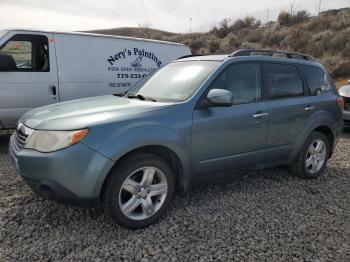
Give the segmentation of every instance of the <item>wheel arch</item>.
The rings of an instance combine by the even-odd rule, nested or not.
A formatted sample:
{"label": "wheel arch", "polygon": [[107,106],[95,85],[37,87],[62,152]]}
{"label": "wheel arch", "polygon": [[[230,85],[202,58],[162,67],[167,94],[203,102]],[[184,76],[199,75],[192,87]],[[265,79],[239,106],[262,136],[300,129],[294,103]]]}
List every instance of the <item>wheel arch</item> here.
{"label": "wheel arch", "polygon": [[186,178],[185,180],[184,171],[185,167],[183,162],[176,152],[169,147],[164,145],[146,145],[137,147],[125,153],[118,158],[113,166],[105,177],[102,186],[100,190],[100,198],[102,196],[106,182],[113,173],[113,171],[118,165],[120,163],[126,159],[136,154],[143,153],[148,153],[153,154],[164,160],[168,164],[172,171],[175,177],[176,189],[178,191],[185,191],[187,187]]}
{"label": "wheel arch", "polygon": [[319,132],[323,134],[329,139],[330,147],[331,149],[329,153],[329,157],[331,157],[332,156],[336,140],[336,133],[335,128],[331,122],[330,120],[322,121],[315,119],[314,121],[310,121],[304,128],[300,134],[296,142],[290,158],[290,162],[292,162],[303,147],[304,144],[308,137],[314,132]]}

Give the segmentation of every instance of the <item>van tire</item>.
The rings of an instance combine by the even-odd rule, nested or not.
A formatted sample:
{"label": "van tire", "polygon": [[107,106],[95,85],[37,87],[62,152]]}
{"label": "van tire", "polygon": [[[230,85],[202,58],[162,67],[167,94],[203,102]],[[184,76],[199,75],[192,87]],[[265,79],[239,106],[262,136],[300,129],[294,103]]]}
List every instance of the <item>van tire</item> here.
{"label": "van tire", "polygon": [[[104,188],[102,194],[102,206],[105,212],[119,224],[130,229],[136,229],[148,226],[158,221],[165,212],[173,200],[175,191],[175,182],[173,174],[169,166],[163,159],[158,156],[146,152],[144,153],[137,153],[130,156],[118,163],[116,165],[111,171],[104,185]],[[126,204],[121,202],[122,194],[129,194],[130,199],[135,196],[121,188],[129,178],[134,178],[133,176],[143,177],[145,173],[143,169],[147,168],[155,168],[154,179],[158,179],[157,176],[161,176],[167,184],[167,194],[161,196],[162,201],[156,200],[153,209],[154,214],[146,218],[137,218],[138,220],[129,217],[123,213],[121,206]],[[132,214],[141,215],[145,213],[144,207],[140,204]],[[138,201],[148,200],[150,198],[144,196],[140,197],[139,195],[137,197]],[[141,194],[143,187],[140,188],[138,194]],[[161,206],[158,202],[162,202]],[[159,208],[157,211],[157,203]],[[154,201],[152,196],[151,201]],[[141,186],[142,181],[140,181]]]}
{"label": "van tire", "polygon": [[[314,179],[322,175],[326,167],[330,152],[330,143],[327,137],[323,133],[317,132],[313,132],[307,139],[304,144],[301,150],[294,161],[290,166],[290,169],[292,173],[302,178],[310,179]],[[309,150],[318,140],[324,143],[325,156],[324,161],[317,171],[312,172],[307,166],[306,160],[309,159],[310,154]]]}

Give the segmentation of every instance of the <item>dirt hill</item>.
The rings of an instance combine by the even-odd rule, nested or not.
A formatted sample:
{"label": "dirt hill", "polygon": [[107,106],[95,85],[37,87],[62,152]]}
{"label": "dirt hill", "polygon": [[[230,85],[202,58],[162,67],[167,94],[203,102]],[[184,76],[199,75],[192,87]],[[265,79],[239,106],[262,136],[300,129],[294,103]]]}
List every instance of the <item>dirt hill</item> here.
{"label": "dirt hill", "polygon": [[132,27],[123,27],[121,28],[105,29],[89,31],[89,32],[94,33],[113,35],[127,36],[130,37],[146,38],[159,39],[164,39],[181,35],[182,34],[178,34],[165,31],[156,29],[141,27],[134,28]]}
{"label": "dirt hill", "polygon": [[147,28],[121,28],[98,30],[92,31],[97,33],[138,37],[171,41],[183,43],[190,46],[194,54],[223,54],[232,52],[237,49],[242,48],[269,48],[287,50],[311,54],[323,63],[334,77],[343,77],[347,78],[350,74],[350,7],[337,10],[332,10],[322,13],[318,16],[311,17],[307,11],[300,11],[292,15],[286,12],[281,12],[277,21],[264,24],[252,17],[248,17],[234,21],[227,19],[222,20],[219,25],[204,33],[180,34]]}

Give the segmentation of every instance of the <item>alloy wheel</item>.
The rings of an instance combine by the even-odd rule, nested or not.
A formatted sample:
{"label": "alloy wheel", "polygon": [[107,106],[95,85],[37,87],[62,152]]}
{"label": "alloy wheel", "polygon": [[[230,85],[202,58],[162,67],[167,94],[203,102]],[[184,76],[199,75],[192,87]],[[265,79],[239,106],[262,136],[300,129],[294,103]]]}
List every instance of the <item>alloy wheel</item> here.
{"label": "alloy wheel", "polygon": [[121,187],[119,194],[119,206],[123,214],[130,219],[135,220],[143,220],[148,218],[155,214],[162,206],[166,198],[168,190],[168,183],[165,174],[160,169],[153,167],[142,167],[132,172],[125,180]]}
{"label": "alloy wheel", "polygon": [[324,163],[326,160],[326,156],[327,150],[325,142],[320,139],[316,140],[310,145],[308,150],[306,154],[306,161],[305,159],[306,168],[310,173],[314,174],[318,172],[322,167]]}

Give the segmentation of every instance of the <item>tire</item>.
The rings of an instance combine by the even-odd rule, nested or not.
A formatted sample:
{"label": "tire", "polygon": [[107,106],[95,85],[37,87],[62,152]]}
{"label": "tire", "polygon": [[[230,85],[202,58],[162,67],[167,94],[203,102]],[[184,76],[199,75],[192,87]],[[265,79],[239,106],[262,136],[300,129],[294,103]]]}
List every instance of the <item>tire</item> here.
{"label": "tire", "polygon": [[[327,137],[323,133],[317,132],[313,132],[307,139],[304,144],[302,149],[294,161],[290,166],[291,172],[300,177],[310,179],[314,179],[322,175],[326,167],[330,152],[330,143]],[[322,145],[323,142],[323,149],[322,154],[317,152],[321,150],[315,150],[317,145]],[[313,147],[315,151],[314,152],[315,155],[313,157],[312,148]],[[324,157],[323,161],[319,160]],[[316,143],[321,142],[320,144]]]}
{"label": "tire", "polygon": [[130,229],[136,229],[146,227],[158,221],[165,212],[173,200],[175,189],[175,183],[173,174],[167,163],[161,158],[155,155],[148,153],[139,153],[130,156],[118,164],[111,172],[104,185],[102,197],[102,205],[105,212],[115,220],[119,224]]}

